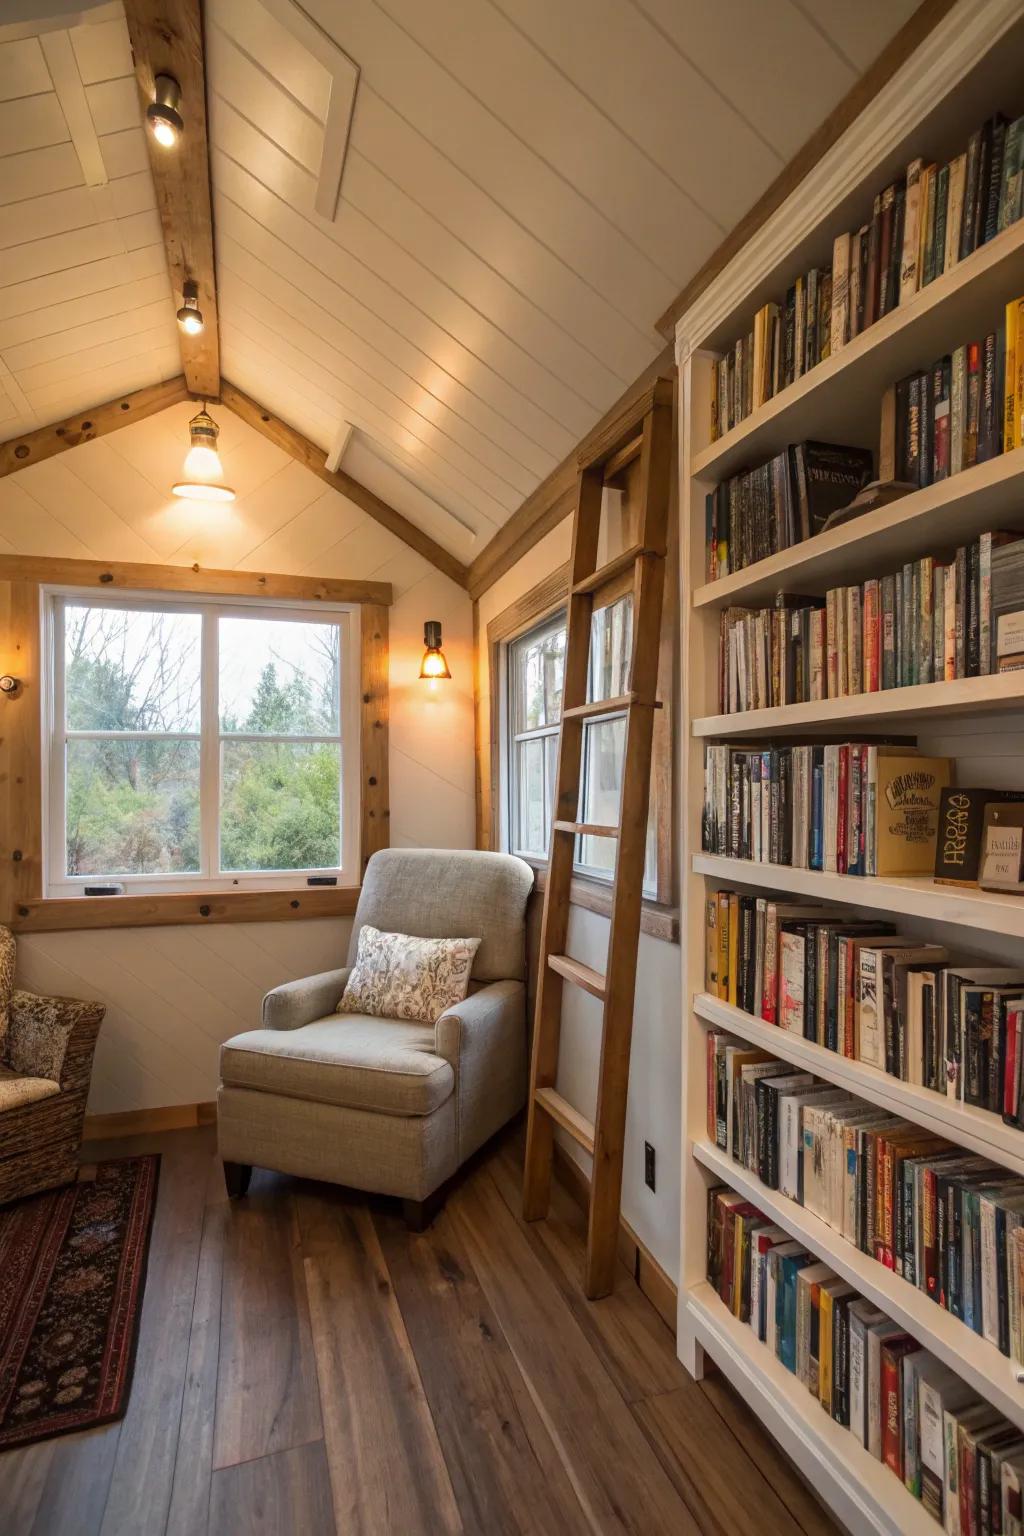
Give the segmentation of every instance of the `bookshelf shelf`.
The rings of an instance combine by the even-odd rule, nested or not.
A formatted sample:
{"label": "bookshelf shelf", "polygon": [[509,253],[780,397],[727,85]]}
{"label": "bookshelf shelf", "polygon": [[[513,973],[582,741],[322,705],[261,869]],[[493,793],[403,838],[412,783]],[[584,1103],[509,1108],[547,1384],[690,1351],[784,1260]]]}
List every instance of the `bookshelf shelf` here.
{"label": "bookshelf shelf", "polygon": [[694,997],[693,1013],[706,1024],[730,1032],[802,1070],[806,1070],[894,1114],[902,1116],[1024,1176],[1024,1135],[992,1112],[949,1099],[921,1086],[903,1081],[863,1063],[845,1057],[772,1024],[767,1023],[722,1000],[703,992]]}
{"label": "bookshelf shelf", "polygon": [[777,736],[793,734],[805,736],[833,726],[850,725],[865,727],[883,726],[923,716],[980,716],[1008,708],[1024,708],[1024,671],[916,685],[876,692],[755,710],[701,717],[692,722],[693,735],[699,738]]}
{"label": "bookshelf shelf", "polygon": [[[956,759],[954,784],[1024,790],[1024,673],[965,679],[728,715],[719,712],[720,610],[730,605],[769,607],[779,592],[821,598],[829,589],[884,576],[927,554],[942,559],[991,530],[1024,531],[1024,447],[992,458],[721,579],[706,580],[706,497],[719,483],[794,444],[816,440],[878,449],[883,393],[891,384],[999,328],[1008,302],[1024,294],[1024,221],[1016,222],[792,384],[717,441],[710,441],[712,384],[720,355],[751,329],[755,314],[768,300],[780,304],[798,275],[828,265],[835,237],[858,229],[877,194],[900,178],[915,155],[949,162],[996,109],[1020,113],[1024,55],[1024,0],[996,13],[991,0],[960,0],[858,121],[678,318],[681,600],[681,782],[682,1142],[678,1353],[698,1377],[708,1353],[851,1531],[934,1534],[939,1527],[897,1479],[829,1417],[707,1284],[707,1188],[720,1181],[740,1191],[949,1365],[1008,1419],[1024,1430],[1024,1390],[1019,1367],[916,1289],[727,1158],[706,1138],[707,1029],[713,1026],[1024,1177],[1024,1134],[995,1115],[875,1070],[745,1013],[704,991],[708,896],[720,887],[814,901],[852,914],[891,917],[913,939],[939,940],[956,957],[1015,967],[1024,948],[1024,897],[938,884],[929,878],[864,878],[711,855],[701,850],[706,754],[709,741],[859,739],[880,733],[916,737],[924,754]],[[966,46],[965,26],[979,29]]]}
{"label": "bookshelf shelf", "polygon": [[719,1180],[740,1193],[835,1270],[842,1277],[954,1370],[1007,1418],[1024,1429],[1024,1387],[1016,1379],[1019,1367],[991,1344],[904,1279],[850,1243],[824,1221],[785,1196],[767,1187],[753,1174],[706,1140],[693,1142],[693,1157]]}
{"label": "bookshelf shelf", "polygon": [[718,481],[759,462],[793,442],[811,439],[877,446],[879,403],[886,386],[968,339],[995,327],[1007,301],[1019,291],[1024,250],[1024,219],[1008,229],[883,318],[763,405],[723,436],[695,454],[690,469],[695,478]]}
{"label": "bookshelf shelf", "polygon": [[681,1308],[696,1338],[736,1389],[838,1515],[848,1530],[885,1536],[937,1536],[941,1529],[887,1467],[875,1460],[847,1429],[831,1420],[806,1390],[752,1334],[750,1328],[731,1315],[709,1283],[703,1281],[684,1293]]}
{"label": "bookshelf shelf", "polygon": [[895,877],[887,878],[850,876],[698,853],[693,858],[693,872],[725,882],[802,894],[811,899],[836,902],[849,906],[956,924],[988,933],[1024,939],[1024,897],[940,885],[927,878]]}
{"label": "bookshelf shelf", "polygon": [[896,568],[910,558],[960,544],[1007,523],[1021,527],[1024,504],[1024,449],[1016,449],[917,491],[718,580],[697,587],[692,598],[694,608],[719,607],[732,603],[754,606],[769,604],[780,589],[821,596],[829,587],[849,582],[854,571],[869,575]]}

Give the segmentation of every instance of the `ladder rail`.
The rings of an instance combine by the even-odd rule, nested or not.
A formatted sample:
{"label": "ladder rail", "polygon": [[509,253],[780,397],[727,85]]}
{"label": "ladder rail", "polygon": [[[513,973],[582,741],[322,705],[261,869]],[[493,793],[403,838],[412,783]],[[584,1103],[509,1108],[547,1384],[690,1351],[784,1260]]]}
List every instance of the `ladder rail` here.
{"label": "ladder rail", "polygon": [[[592,1124],[556,1092],[563,990],[566,980],[598,997],[603,1010],[597,1104],[592,1130],[593,1168],[584,1287],[591,1298],[607,1294],[613,1286],[617,1253],[627,1095],[649,806],[655,695],[660,651],[671,463],[672,387],[660,380],[617,430],[609,430],[593,461],[581,464],[574,524],[555,805],[540,946],[523,1191],[523,1214],[530,1221],[548,1212],[555,1125],[569,1130]],[[585,722],[604,710],[625,708],[626,726],[619,815],[617,845],[607,963],[604,977],[564,954],[576,837],[569,834],[579,827]],[[586,700],[593,598],[608,578],[596,565],[604,468],[628,447],[633,458],[639,436],[641,524],[635,545],[608,564],[618,573],[633,568],[633,628],[629,690],[620,698],[597,705]]]}

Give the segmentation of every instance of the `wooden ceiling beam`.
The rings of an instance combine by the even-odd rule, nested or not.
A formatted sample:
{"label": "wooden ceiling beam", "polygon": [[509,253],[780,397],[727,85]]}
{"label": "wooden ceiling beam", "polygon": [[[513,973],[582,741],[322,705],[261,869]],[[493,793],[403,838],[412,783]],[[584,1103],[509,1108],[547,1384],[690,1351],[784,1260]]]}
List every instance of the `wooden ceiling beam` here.
{"label": "wooden ceiling beam", "polygon": [[347,498],[460,586],[468,587],[469,569],[410,520],[341,468],[333,471],[326,467],[327,454],[315,444],[248,395],[225,379],[222,383],[220,398],[242,421],[259,432],[335,490]]}
{"label": "wooden ceiling beam", "polygon": [[147,132],[147,142],[176,308],[180,304],[184,282],[191,280],[198,285],[198,301],[205,323],[202,331],[193,337],[179,328],[183,373],[192,394],[214,400],[220,393],[219,329],[215,274],[201,0],[125,0],[125,11],[133,52],[140,103],[143,113],[154,100],[156,75],[168,75],[177,81],[181,91],[180,113],[185,125],[176,145],[165,149]]}
{"label": "wooden ceiling beam", "polygon": [[148,417],[189,398],[189,391],[184,376],[179,376],[116,398],[58,422],[42,427],[0,443],[0,478]]}

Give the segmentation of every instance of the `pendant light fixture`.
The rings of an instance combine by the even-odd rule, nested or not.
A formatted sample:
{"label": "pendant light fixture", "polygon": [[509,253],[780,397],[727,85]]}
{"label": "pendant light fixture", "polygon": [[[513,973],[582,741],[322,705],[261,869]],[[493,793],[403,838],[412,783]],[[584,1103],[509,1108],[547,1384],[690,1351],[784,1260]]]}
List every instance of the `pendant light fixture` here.
{"label": "pendant light fixture", "polygon": [[184,128],[184,122],[180,112],[181,92],[178,81],[173,76],[158,74],[154,83],[154,101],[146,108],[146,123],[156,142],[164,148],[169,149],[175,147]]}
{"label": "pendant light fixture", "polygon": [[192,280],[185,280],[182,290],[183,303],[176,313],[176,318],[183,331],[190,335],[199,335],[204,327],[204,317],[198,303],[198,284]]}
{"label": "pendant light fixture", "polygon": [[189,422],[190,448],[183,465],[183,479],[172,487],[172,494],[187,499],[211,502],[218,501],[227,502],[235,499],[235,490],[223,483],[223,470],[216,445],[220,429],[204,406]]}
{"label": "pendant light fixture", "polygon": [[440,621],[426,621],[424,628],[424,639],[425,649],[421,664],[419,676],[421,680],[451,679],[451,674],[442,648],[442,627]]}

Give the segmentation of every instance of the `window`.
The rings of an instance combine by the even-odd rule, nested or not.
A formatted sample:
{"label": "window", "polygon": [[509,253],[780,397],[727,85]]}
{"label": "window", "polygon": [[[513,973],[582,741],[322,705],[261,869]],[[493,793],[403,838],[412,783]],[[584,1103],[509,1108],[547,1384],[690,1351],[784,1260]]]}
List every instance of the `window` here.
{"label": "window", "polygon": [[48,594],[49,671],[52,683],[48,762],[48,895],[76,895],[87,884],[117,884],[137,892],[297,885],[316,874],[355,884],[358,870],[358,692],[350,610],[259,602],[138,597],[109,600],[61,592]]}
{"label": "window", "polygon": [[[558,614],[509,644],[507,655],[509,753],[507,825],[509,849],[533,859],[547,859],[556,784],[558,732],[561,708],[566,629],[564,613]],[[625,710],[610,708],[607,714],[588,718],[584,725],[580,820],[593,824],[617,826],[619,820],[626,723]],[[627,692],[631,657],[632,593],[628,593],[593,613],[589,667],[588,700],[614,700]],[[611,839],[586,836],[577,839],[575,866],[579,873],[610,882],[614,869],[616,843]],[[658,889],[654,808],[649,823],[644,889],[652,897]]]}

